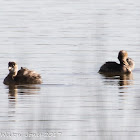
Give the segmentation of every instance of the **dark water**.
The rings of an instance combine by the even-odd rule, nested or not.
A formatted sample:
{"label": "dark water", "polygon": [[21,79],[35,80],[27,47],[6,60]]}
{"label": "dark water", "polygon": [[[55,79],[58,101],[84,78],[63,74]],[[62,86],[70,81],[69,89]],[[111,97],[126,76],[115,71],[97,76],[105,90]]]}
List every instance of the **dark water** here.
{"label": "dark water", "polygon": [[[1,90],[0,111],[0,139],[17,140],[31,139],[29,140],[40,139],[75,140],[83,140],[87,139],[96,140],[139,140],[140,136],[140,61],[140,49],[140,2],[137,0],[114,0],[116,1],[108,0],[104,1],[98,0],[77,0],[34,0],[1,0],[0,9],[0,86]],[[29,85],[10,87],[3,85],[3,79],[8,74],[7,65],[8,61],[16,61],[20,67],[22,66],[35,70],[42,75],[43,81],[43,85]],[[106,77],[97,73],[100,67],[105,61],[112,60],[117,61],[117,54],[121,49],[127,50],[130,57],[135,61],[136,65],[135,69],[131,75],[124,75],[120,77]]]}

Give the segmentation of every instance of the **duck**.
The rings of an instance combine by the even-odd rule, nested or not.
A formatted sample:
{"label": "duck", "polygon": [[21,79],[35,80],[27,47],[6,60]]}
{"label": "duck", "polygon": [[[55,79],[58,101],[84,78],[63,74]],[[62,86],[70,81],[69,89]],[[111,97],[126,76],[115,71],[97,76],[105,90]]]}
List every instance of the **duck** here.
{"label": "duck", "polygon": [[101,66],[98,72],[102,74],[107,73],[111,73],[116,74],[114,73],[122,74],[131,73],[134,68],[135,64],[133,60],[132,59],[128,57],[128,55],[127,51],[123,50],[121,50],[120,52],[119,50],[118,56],[118,60],[121,62],[119,63],[112,61],[107,62]]}
{"label": "duck", "polygon": [[8,65],[9,74],[6,77],[3,82],[6,85],[16,85],[31,84],[40,84],[42,83],[42,79],[40,75],[41,74],[39,74],[32,70],[30,70],[24,67],[20,67],[22,68],[19,70],[18,69],[18,64],[17,66],[16,62],[9,62]]}

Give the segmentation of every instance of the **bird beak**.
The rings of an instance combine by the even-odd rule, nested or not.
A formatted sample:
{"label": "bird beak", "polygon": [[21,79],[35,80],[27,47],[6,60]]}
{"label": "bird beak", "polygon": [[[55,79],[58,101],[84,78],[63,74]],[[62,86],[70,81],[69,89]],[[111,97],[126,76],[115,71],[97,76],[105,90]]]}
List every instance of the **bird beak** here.
{"label": "bird beak", "polygon": [[8,67],[9,72],[12,68],[13,67]]}

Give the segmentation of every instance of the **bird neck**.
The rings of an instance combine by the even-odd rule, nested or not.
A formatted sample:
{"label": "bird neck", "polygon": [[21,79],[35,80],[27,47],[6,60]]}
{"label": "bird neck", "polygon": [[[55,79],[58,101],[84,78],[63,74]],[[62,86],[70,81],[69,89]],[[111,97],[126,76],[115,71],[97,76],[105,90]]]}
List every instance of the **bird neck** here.
{"label": "bird neck", "polygon": [[125,60],[120,61],[120,64],[123,65],[128,66],[129,65],[127,61]]}
{"label": "bird neck", "polygon": [[17,72],[9,72],[9,76],[12,77],[13,80],[14,78],[17,74]]}

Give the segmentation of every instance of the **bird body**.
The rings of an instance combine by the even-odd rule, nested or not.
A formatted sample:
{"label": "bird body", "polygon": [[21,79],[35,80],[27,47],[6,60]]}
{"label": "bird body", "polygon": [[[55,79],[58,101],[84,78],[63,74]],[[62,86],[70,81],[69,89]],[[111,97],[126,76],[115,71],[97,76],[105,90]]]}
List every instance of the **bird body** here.
{"label": "bird body", "polygon": [[120,64],[115,62],[107,62],[100,67],[99,73],[115,73],[113,74],[118,73],[122,73],[120,74],[127,73],[131,73],[134,68],[135,65],[133,60],[130,58],[128,56],[127,52],[123,50],[121,50],[118,55],[118,58],[120,62]]}
{"label": "bird body", "polygon": [[9,62],[8,65],[9,73],[5,79],[4,79],[3,83],[7,85],[13,84],[15,85],[30,84],[41,84],[42,82],[41,76],[37,73],[34,71],[30,70],[26,68],[21,67],[21,68],[18,72],[18,67],[16,63],[14,62]]}

